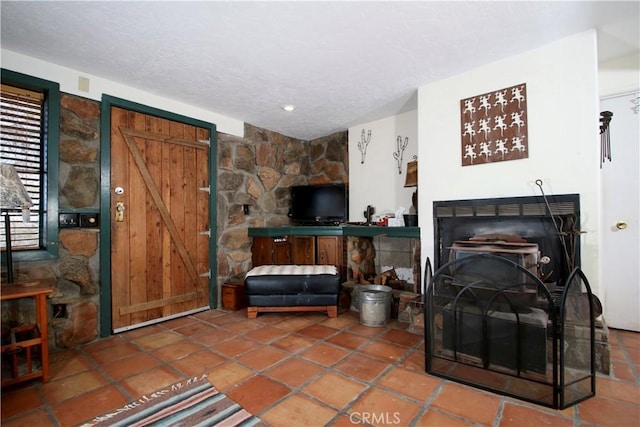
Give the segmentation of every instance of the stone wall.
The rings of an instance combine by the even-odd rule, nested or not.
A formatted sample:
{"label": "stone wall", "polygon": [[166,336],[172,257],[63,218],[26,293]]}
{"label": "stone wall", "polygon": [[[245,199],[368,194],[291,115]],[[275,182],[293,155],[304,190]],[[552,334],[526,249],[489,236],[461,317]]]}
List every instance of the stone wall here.
{"label": "stone wall", "polygon": [[[289,225],[289,189],[292,185],[312,183],[348,182],[347,131],[310,141],[303,141],[246,124],[244,139],[219,133],[217,183],[218,293],[222,283],[241,278],[251,267],[251,241],[247,233],[248,227]],[[53,305],[63,305],[67,313],[57,314],[50,324],[50,348],[66,348],[96,340],[99,335],[100,286],[110,286],[100,283],[99,228],[61,228],[59,232],[59,255],[58,259],[15,263],[16,280],[25,282],[39,280],[53,287],[54,291],[49,301],[49,318],[54,316]],[[68,211],[98,212],[100,204],[100,103],[62,93],[61,106],[59,175],[59,208],[61,212]],[[2,322],[33,322],[30,312],[17,304],[2,304]],[[248,205],[249,213],[244,215],[244,205]]]}
{"label": "stone wall", "polygon": [[[348,149],[347,132],[336,133],[310,142],[293,138],[246,124],[244,138],[218,133],[218,290],[223,283],[241,280],[244,275],[251,267],[251,239],[248,235],[248,227],[269,227],[289,225],[290,187],[296,185],[348,182]],[[243,213],[245,204],[248,208],[248,214]]]}

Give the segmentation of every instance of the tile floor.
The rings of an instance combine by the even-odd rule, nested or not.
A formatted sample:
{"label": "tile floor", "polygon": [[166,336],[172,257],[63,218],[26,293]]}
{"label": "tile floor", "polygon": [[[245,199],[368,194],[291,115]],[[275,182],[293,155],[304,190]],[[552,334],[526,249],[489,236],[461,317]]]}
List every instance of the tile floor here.
{"label": "tile floor", "polygon": [[556,411],[482,391],[424,374],[424,344],[422,336],[408,332],[405,325],[393,321],[383,328],[361,326],[356,313],[343,313],[337,318],[331,319],[320,313],[280,314],[260,314],[256,320],[247,320],[242,312],[213,310],[112,336],[81,347],[51,354],[51,380],[45,384],[35,381],[2,390],[1,426],[72,426],[122,405],[143,395],[206,371],[217,388],[273,426],[331,425],[336,426],[368,425],[425,426],[622,426],[640,426],[640,334],[611,330],[612,375],[597,377],[597,396],[566,410]]}

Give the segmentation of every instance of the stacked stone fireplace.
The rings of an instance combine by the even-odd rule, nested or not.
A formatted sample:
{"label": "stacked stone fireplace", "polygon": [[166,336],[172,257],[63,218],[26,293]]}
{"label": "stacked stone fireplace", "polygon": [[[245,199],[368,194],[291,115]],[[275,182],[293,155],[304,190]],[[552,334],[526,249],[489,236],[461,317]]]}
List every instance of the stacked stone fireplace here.
{"label": "stacked stone fireplace", "polygon": [[606,343],[606,328],[602,322],[596,327],[596,319],[601,313],[597,299],[592,293],[587,279],[580,268],[580,222],[579,195],[572,194],[543,197],[526,197],[438,202],[434,203],[436,249],[433,276],[425,294],[425,314],[426,370],[432,374],[553,408],[564,408],[595,395],[595,367],[608,366],[608,346],[600,347],[596,353],[596,329],[600,341]]}

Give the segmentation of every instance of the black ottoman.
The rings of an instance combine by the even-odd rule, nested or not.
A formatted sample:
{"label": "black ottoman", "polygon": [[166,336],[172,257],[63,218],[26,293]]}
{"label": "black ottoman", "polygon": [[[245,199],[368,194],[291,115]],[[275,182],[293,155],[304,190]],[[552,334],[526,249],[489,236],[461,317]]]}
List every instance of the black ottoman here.
{"label": "black ottoman", "polygon": [[245,275],[245,290],[247,297],[247,318],[256,318],[259,312],[317,311],[326,311],[329,317],[337,317],[338,298],[340,290],[340,276],[336,267],[331,265],[263,265],[252,269]]}

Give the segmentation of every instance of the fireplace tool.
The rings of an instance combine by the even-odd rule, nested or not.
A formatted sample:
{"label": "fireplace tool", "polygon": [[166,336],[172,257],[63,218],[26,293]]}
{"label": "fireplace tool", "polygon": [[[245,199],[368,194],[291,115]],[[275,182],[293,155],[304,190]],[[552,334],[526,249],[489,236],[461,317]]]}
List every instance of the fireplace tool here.
{"label": "fireplace tool", "polygon": [[575,262],[572,256],[569,255],[569,251],[566,244],[564,237],[567,233],[561,230],[561,227],[559,227],[555,217],[549,203],[543,188],[543,181],[540,179],[536,179],[535,183],[539,188],[544,201],[553,224],[556,231],[562,247],[567,265],[569,271],[573,270]]}

